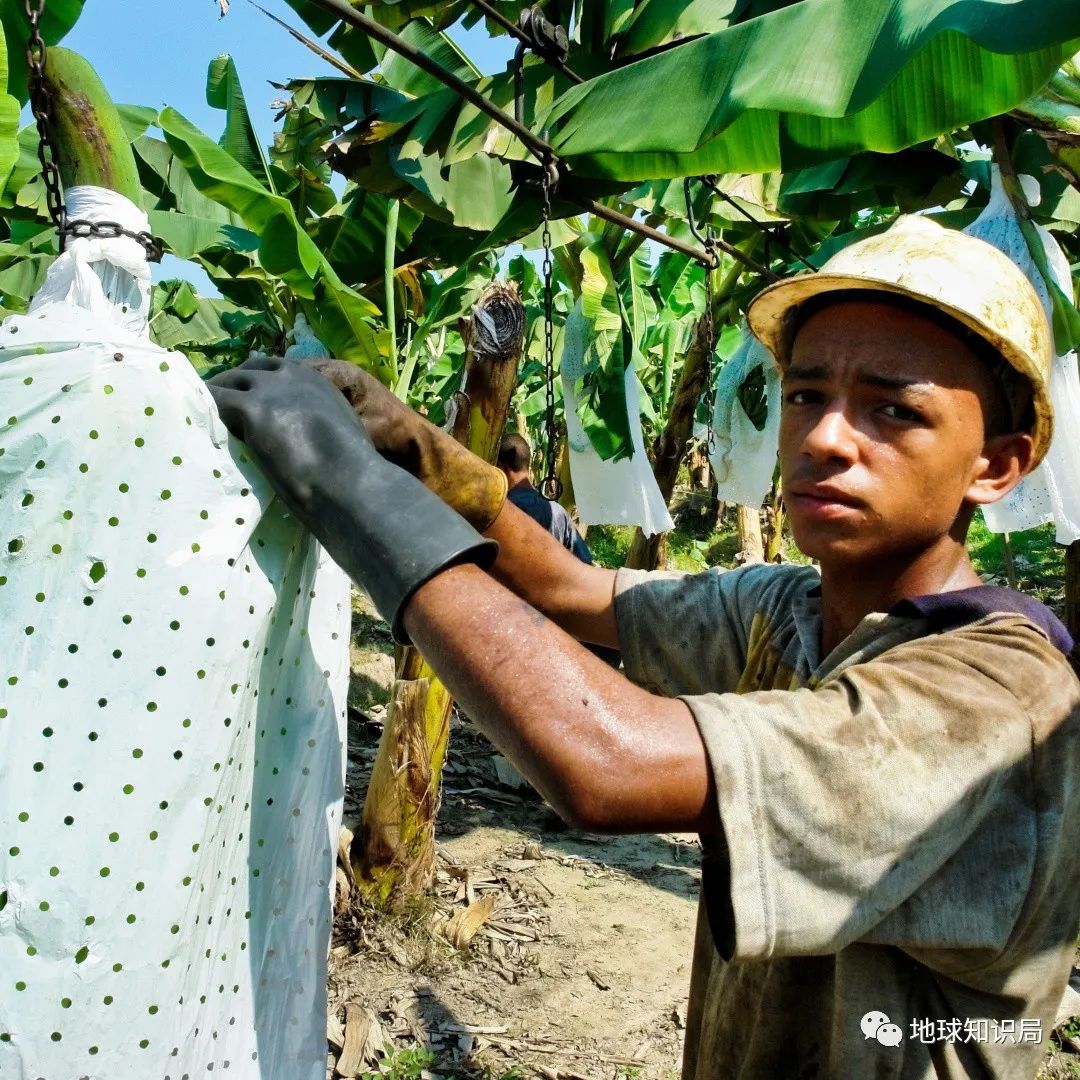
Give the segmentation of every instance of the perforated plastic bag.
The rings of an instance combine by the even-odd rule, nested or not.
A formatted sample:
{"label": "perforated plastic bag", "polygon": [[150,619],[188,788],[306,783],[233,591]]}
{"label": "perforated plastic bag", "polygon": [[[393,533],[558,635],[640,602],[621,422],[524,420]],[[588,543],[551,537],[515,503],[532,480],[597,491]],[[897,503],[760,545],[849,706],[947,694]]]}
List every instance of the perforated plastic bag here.
{"label": "perforated plastic bag", "polygon": [[[1080,379],[1075,352],[1055,358],[1050,379],[1050,395],[1054,408],[1055,431],[1045,459],[1004,499],[982,509],[988,528],[997,533],[1020,531],[1054,521],[1058,543],[1068,544],[1080,539],[1080,446],[1076,426],[1080,411]],[[992,166],[991,201],[965,231],[993,245],[1014,260],[1032,283],[1050,319],[1051,303],[1048,287],[1034,261],[1002,183],[998,166]],[[1068,260],[1051,233],[1036,225],[1052,275],[1068,297],[1073,294]],[[1040,190],[1033,178],[1023,177],[1025,195],[1032,206],[1037,204]]]}
{"label": "perforated plastic bag", "polygon": [[583,377],[587,338],[591,332],[578,302],[569,315],[565,326],[561,371],[570,465],[579,519],[585,524],[620,524],[640,526],[646,536],[673,529],[673,524],[646,455],[641,427],[639,385],[632,361],[626,365],[624,388],[633,450],[632,456],[616,461],[604,461],[593,447],[577,415],[578,396],[574,385]]}
{"label": "perforated plastic bag", "polygon": [[[278,1080],[323,1080],[325,1073],[325,982],[334,864],[343,794],[345,705],[350,608],[348,581],[282,507],[240,444],[227,436],[208,392],[185,358],[153,346],[146,332],[150,280],[142,250],[133,240],[77,240],[55,264],[28,315],[7,318],[0,330],[0,604],[0,1077],[13,1080],[137,1080],[220,1075]],[[108,192],[70,191],[71,214],[146,229],[146,219],[134,206]]]}
{"label": "perforated plastic bag", "polygon": [[[713,419],[713,447],[710,457],[717,483],[717,497],[720,501],[759,508],[771,487],[777,459],[780,410],[780,374],[769,351],[746,330],[744,336],[736,351],[721,369],[717,381]],[[740,386],[759,368],[763,370],[766,388],[767,414],[763,428],[758,431],[736,396]]]}

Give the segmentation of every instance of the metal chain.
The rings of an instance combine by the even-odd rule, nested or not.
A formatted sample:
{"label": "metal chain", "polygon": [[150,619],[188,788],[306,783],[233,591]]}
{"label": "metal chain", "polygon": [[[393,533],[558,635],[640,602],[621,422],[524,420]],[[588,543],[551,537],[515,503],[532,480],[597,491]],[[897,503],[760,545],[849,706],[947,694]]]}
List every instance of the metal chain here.
{"label": "metal chain", "polygon": [[[713,290],[714,266],[705,266],[705,297],[704,330],[706,337],[706,351],[704,361],[705,382],[703,395],[706,408],[707,450],[711,459],[715,450],[715,432],[714,427],[715,393],[713,362],[717,339],[713,306],[714,297]],[[721,260],[715,247],[713,226],[708,223],[705,234],[705,251],[715,257],[718,265]]]}
{"label": "metal chain", "polygon": [[713,382],[713,361],[716,345],[716,333],[713,306],[713,271],[720,267],[722,259],[716,240],[714,227],[707,218],[704,234],[700,231],[694,217],[691,192],[691,178],[687,176],[684,180],[684,192],[688,225],[692,234],[701,244],[708,259],[704,262],[705,276],[705,309],[702,318],[704,332],[706,336],[706,351],[704,360],[705,380],[703,396],[707,411],[708,451],[711,457],[715,448],[715,433],[713,429],[713,417],[715,405],[715,388]]}
{"label": "metal chain", "polygon": [[553,318],[553,279],[551,222],[552,218],[551,191],[558,178],[553,158],[548,154],[542,162],[541,190],[542,200],[542,240],[543,252],[542,271],[544,295],[544,351],[546,406],[545,418],[546,432],[545,474],[540,486],[541,493],[549,500],[556,501],[561,497],[563,486],[557,475],[557,463],[556,459],[558,435],[555,418]]}
{"label": "metal chain", "polygon": [[118,223],[110,221],[99,221],[93,222],[83,219],[66,221],[61,232],[61,239],[70,236],[78,238],[109,238],[126,237],[134,240],[144,247],[149,262],[160,262],[163,254],[163,245],[148,232],[128,230]]}
{"label": "metal chain", "polygon": [[775,240],[790,256],[793,260],[802,264],[808,270],[815,273],[820,270],[800,254],[785,240],[782,234],[783,226],[778,224],[775,228],[770,228],[756,218],[735,199],[718,186],[718,176],[709,174],[701,177],[702,182],[718,197],[730,206],[762,233],[765,238],[764,263],[767,268],[770,263],[770,243]]}
{"label": "metal chain", "polygon": [[163,247],[149,232],[128,230],[115,221],[68,220],[54,142],[52,122],[52,103],[45,81],[47,47],[40,30],[40,22],[46,8],[46,0],[23,0],[30,27],[26,55],[28,71],[28,88],[31,108],[36,124],[39,138],[37,150],[45,188],[48,213],[58,232],[60,253],[65,250],[68,237],[85,238],[107,238],[128,237],[142,245],[150,262],[161,262]]}
{"label": "metal chain", "polygon": [[59,232],[59,246],[62,253],[66,242],[65,226],[66,218],[62,184],[56,161],[56,155],[52,137],[51,102],[44,78],[47,61],[47,49],[40,30],[40,21],[46,7],[46,0],[25,0],[25,9],[30,25],[26,56],[28,68],[28,88],[31,108],[39,135],[38,152],[49,215]]}

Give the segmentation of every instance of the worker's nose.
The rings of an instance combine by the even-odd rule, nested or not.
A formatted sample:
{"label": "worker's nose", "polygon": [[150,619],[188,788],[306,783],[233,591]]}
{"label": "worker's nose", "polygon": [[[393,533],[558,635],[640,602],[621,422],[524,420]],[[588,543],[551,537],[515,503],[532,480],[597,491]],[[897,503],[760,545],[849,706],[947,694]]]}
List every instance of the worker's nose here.
{"label": "worker's nose", "polygon": [[817,461],[830,461],[851,464],[858,458],[858,432],[850,420],[843,403],[837,402],[824,409],[806,434],[803,443],[802,452]]}

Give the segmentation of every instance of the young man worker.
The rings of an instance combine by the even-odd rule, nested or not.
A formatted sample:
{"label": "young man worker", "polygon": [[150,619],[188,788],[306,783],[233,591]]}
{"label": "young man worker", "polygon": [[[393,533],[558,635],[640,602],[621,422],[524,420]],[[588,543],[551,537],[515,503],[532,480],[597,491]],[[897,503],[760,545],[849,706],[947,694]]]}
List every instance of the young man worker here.
{"label": "young man worker", "polygon": [[[1046,608],[1011,591],[983,587],[967,556],[963,539],[975,508],[1002,498],[1044,454],[1053,427],[1046,387],[1052,350],[1046,318],[1030,285],[1011,262],[986,244],[913,217],[847,248],[817,273],[766,288],[749,309],[749,323],[785,369],[780,455],[784,493],[797,544],[822,567],[762,566],[685,576],[584,566],[505,499],[506,480],[370,383],[328,364],[371,436],[329,384],[296,364],[260,360],[217,378],[214,390],[223,419],[251,448],[284,498],[404,635],[421,648],[470,716],[557,810],[583,828],[609,832],[697,830],[703,838],[703,884],[684,1058],[685,1079],[1033,1077],[1070,969],[1080,916],[1080,685],[1065,656],[1072,642]],[[574,638],[621,647],[629,680],[589,654]],[[498,543],[498,551],[426,489],[375,452],[371,439]],[[535,664],[504,663],[528,641]]]}

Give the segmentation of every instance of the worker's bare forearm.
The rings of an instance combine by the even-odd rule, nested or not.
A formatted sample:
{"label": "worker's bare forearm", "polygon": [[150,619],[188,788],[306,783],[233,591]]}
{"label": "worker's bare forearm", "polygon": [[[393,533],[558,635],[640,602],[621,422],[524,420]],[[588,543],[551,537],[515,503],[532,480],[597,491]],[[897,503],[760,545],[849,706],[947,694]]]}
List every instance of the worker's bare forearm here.
{"label": "worker's bare forearm", "polygon": [[689,708],[681,701],[649,694],[603,663],[546,618],[474,566],[458,566],[427,582],[410,601],[405,617],[407,631],[473,721],[563,816],[583,829],[606,832],[682,830],[714,831],[716,824],[715,800],[706,752]]}
{"label": "worker's bare forearm", "polygon": [[614,648],[619,646],[613,599],[615,571],[583,563],[530,517],[508,501],[486,534],[499,542],[500,554],[492,574],[504,585],[575,638]]}

